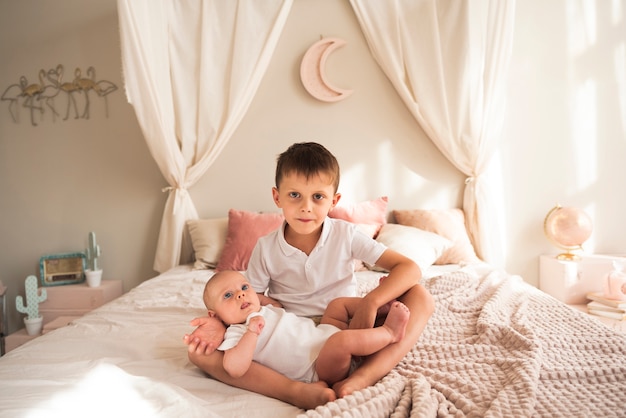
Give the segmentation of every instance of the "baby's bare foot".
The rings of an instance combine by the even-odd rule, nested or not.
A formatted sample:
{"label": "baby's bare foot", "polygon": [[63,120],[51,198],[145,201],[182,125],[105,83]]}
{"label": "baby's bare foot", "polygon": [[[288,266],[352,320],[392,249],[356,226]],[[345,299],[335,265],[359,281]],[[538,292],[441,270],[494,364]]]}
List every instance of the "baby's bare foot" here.
{"label": "baby's bare foot", "polygon": [[398,342],[404,337],[410,314],[408,307],[401,302],[395,301],[391,306],[388,314],[383,326],[389,330],[392,336],[392,343]]}

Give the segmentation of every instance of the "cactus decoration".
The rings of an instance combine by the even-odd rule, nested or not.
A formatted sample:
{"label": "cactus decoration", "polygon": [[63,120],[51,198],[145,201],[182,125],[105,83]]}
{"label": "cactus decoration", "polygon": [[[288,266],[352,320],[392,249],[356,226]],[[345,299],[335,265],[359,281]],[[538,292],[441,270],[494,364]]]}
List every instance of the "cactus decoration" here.
{"label": "cactus decoration", "polygon": [[100,246],[96,244],[96,237],[94,232],[89,232],[89,246],[86,250],[86,256],[88,264],[88,268],[93,271],[98,271],[98,264],[97,260],[101,253]]}
{"label": "cactus decoration", "polygon": [[47,297],[46,289],[41,289],[38,294],[37,278],[32,275],[27,277],[25,281],[26,299],[26,306],[24,305],[22,296],[16,296],[16,307],[17,311],[28,315],[28,319],[34,319],[39,317],[39,303],[45,301]]}

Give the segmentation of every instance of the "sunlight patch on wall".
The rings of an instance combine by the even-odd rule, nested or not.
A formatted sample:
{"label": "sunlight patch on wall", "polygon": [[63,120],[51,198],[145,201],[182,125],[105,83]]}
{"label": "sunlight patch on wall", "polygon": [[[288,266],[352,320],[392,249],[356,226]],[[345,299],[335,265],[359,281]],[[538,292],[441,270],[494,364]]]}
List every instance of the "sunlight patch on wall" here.
{"label": "sunlight patch on wall", "polygon": [[[626,44],[622,39],[614,49],[614,55],[615,77],[617,85],[619,105],[619,111],[622,130],[626,133]],[[624,15],[625,12],[623,7],[624,3],[622,0],[612,0],[610,10],[611,20],[611,24],[616,27],[623,25],[625,16]]]}
{"label": "sunlight patch on wall", "polygon": [[378,170],[380,186],[382,190],[391,190],[394,184],[393,177],[394,166],[393,162],[393,158],[392,143],[388,138],[386,141],[382,142],[378,148],[377,152],[378,166],[381,167],[389,167],[389,169]]}
{"label": "sunlight patch on wall", "polygon": [[573,155],[572,166],[570,172],[571,180],[569,193],[573,195],[578,194],[582,190],[588,189],[597,181],[598,173],[597,149],[598,145],[598,86],[596,81],[586,76],[581,77],[579,71],[584,72],[585,57],[597,42],[597,3],[593,0],[584,0],[576,2],[565,2],[568,26],[567,38],[570,61],[570,69],[569,80],[572,92],[570,114],[571,150],[563,149],[564,153]]}
{"label": "sunlight patch on wall", "polygon": [[[489,213],[497,218],[492,220],[500,227],[492,232],[498,235],[498,239],[495,239],[491,242],[498,243],[506,243],[510,241],[509,230],[501,226],[508,224],[507,212],[505,202],[508,196],[504,191],[504,187],[503,176],[500,174],[504,172],[502,160],[501,149],[499,148],[495,150],[484,173],[487,188],[493,192],[490,204],[493,208]],[[495,260],[508,260],[508,246],[501,244],[498,248],[492,246],[490,252],[491,257]]]}
{"label": "sunlight patch on wall", "polygon": [[[377,146],[363,154],[363,158],[359,159],[348,166],[340,161],[341,167],[341,182],[339,191],[342,195],[341,203],[355,203],[376,198],[382,196],[389,196],[389,207],[394,209],[407,208],[447,208],[456,206],[459,185],[446,180],[441,182],[435,174],[432,178],[426,177],[409,167],[412,155],[398,155],[399,150],[391,138],[381,138]],[[434,168],[429,167],[422,158],[419,169],[423,169],[423,173],[432,173]]]}
{"label": "sunlight patch on wall", "polygon": [[626,133],[626,43],[622,42],[615,48],[614,58],[615,70],[615,77],[617,85],[618,94],[620,118],[622,126],[622,130]]}
{"label": "sunlight patch on wall", "polygon": [[587,80],[576,88],[573,103],[573,109],[571,109],[572,120],[570,124],[572,128],[573,146],[573,151],[575,164],[571,171],[575,178],[575,192],[585,189],[593,185],[598,179],[598,163],[597,148],[598,144],[597,131],[597,125],[598,121],[597,112],[597,90],[596,83],[591,80]]}
{"label": "sunlight patch on wall", "polygon": [[596,247],[596,221],[598,218],[598,213],[597,206],[596,202],[590,202],[581,208],[591,217],[592,223],[592,233],[589,239],[582,245],[584,252],[591,254],[595,253]]}
{"label": "sunlight patch on wall", "polygon": [[[366,162],[351,165],[350,167],[344,168],[340,161],[341,177],[338,192],[342,194],[341,203],[357,203],[363,200],[368,200],[373,197],[363,196],[359,191],[368,190],[363,183],[367,177]],[[362,187],[358,187],[360,183]]]}
{"label": "sunlight patch on wall", "polygon": [[386,194],[390,196],[390,207],[398,209],[403,208],[450,208],[451,192],[449,184],[432,182],[428,179],[415,172],[402,161],[399,155],[394,154],[393,139],[387,138],[379,146],[377,150],[379,181],[380,190],[384,190]]}
{"label": "sunlight patch on wall", "polygon": [[595,44],[597,40],[597,26],[596,28],[597,17],[596,13],[597,7],[595,0],[583,0],[578,2],[568,1],[565,2],[566,11],[568,26],[568,44],[570,56],[580,55],[590,46]]}
{"label": "sunlight patch on wall", "polygon": [[[391,141],[384,141],[376,150],[372,150],[370,155],[375,156],[371,161],[364,160],[347,168],[342,167],[340,191],[343,194],[342,199],[346,202],[354,203],[375,198],[380,196],[365,195],[362,193],[370,193],[374,190],[377,190],[379,195],[392,195],[397,194],[396,185],[410,183],[404,179],[400,182],[396,174],[398,162],[394,161]],[[374,172],[376,177],[371,177]]]}
{"label": "sunlight patch on wall", "polygon": [[624,13],[622,0],[612,0],[611,3],[611,23],[614,25],[618,25],[623,19],[623,13]]}

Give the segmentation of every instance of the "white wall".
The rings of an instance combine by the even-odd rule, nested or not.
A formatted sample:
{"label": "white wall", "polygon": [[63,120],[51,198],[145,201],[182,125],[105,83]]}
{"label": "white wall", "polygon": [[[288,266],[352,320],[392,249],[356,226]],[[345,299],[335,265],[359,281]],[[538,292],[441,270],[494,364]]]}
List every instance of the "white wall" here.
{"label": "white wall", "polygon": [[[296,0],[267,73],[247,114],[219,159],[190,191],[202,217],[225,216],[227,209],[274,210],[270,195],[275,157],[293,142],[313,140],[324,143],[336,154],[343,168],[341,190],[345,199],[356,202],[388,194],[392,208],[459,207],[464,179],[424,136],[370,55],[348,1]],[[555,251],[544,237],[541,227],[544,215],[555,202],[587,208],[596,222],[593,244],[598,252],[623,252],[625,227],[619,216],[626,208],[621,162],[626,154],[625,25],[626,1],[597,2],[521,0],[517,2],[516,35],[512,61],[508,111],[499,158],[504,188],[507,269],[536,285],[538,254]],[[19,124],[11,120],[5,102],[0,102],[0,267],[0,280],[9,285],[11,331],[19,329],[22,315],[13,310],[15,295],[23,293],[23,280],[28,274],[37,274],[40,255],[84,249],[89,231],[95,230],[103,250],[101,261],[106,277],[123,279],[127,290],[153,275],[152,263],[165,196],[160,190],[166,184],[149,154],[132,110],[121,90],[109,96],[109,117],[105,118],[102,102],[94,101],[90,120],[51,121],[46,114],[40,126],[32,127],[23,108]],[[92,2],[62,0],[63,7],[50,0],[0,0],[0,89],[4,89],[24,75],[34,79],[39,69],[63,64],[67,68],[95,66],[98,76],[122,85],[115,0]],[[346,39],[347,45],[333,54],[327,68],[335,84],[356,91],[348,100],[333,104],[317,102],[304,91],[298,79],[299,63],[306,48],[322,36]],[[579,154],[586,156],[585,163],[576,163]],[[622,6],[619,13],[610,12],[615,5]],[[622,72],[619,85],[615,72]]]}
{"label": "white wall", "polygon": [[623,162],[626,157],[626,0],[587,2],[561,0],[547,2],[533,1],[517,1],[514,51],[511,63],[507,113],[501,158],[506,197],[507,270],[520,274],[533,285],[537,283],[539,253],[559,253],[546,239],[543,232],[543,218],[554,204],[584,208],[594,221],[594,233],[584,247],[587,252],[626,254],[626,223],[623,215],[626,210],[626,177]]}

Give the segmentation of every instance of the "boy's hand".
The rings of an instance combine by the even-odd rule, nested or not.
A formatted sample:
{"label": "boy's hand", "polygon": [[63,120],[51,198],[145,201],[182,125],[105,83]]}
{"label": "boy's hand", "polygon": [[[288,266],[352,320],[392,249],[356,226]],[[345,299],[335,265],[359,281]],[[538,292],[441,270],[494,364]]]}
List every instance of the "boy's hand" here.
{"label": "boy's hand", "polygon": [[259,335],[264,327],[265,323],[264,317],[260,316],[254,316],[256,317],[251,318],[249,323],[248,326],[248,330],[258,335]]}
{"label": "boy's hand", "polygon": [[364,298],[359,304],[352,317],[349,324],[349,329],[360,329],[373,328],[376,320],[377,311],[377,307],[370,305]]}
{"label": "boy's hand", "polygon": [[197,327],[191,334],[185,334],[183,340],[188,347],[188,351],[207,355],[211,354],[222,343],[226,329],[223,323],[217,318],[208,316],[193,319],[190,324]]}

